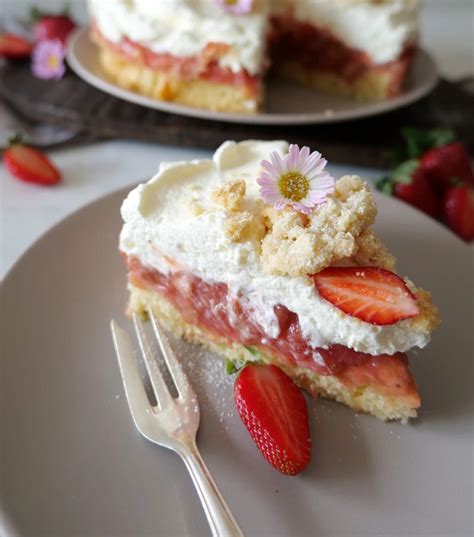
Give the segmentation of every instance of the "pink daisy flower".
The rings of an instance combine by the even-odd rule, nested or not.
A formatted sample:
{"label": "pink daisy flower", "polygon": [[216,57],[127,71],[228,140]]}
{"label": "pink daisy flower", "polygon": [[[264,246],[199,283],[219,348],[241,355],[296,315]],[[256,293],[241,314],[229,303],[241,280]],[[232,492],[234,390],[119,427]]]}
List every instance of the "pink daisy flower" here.
{"label": "pink daisy flower", "polygon": [[324,203],[328,195],[334,191],[334,178],[324,169],[327,163],[318,151],[310,153],[310,149],[306,146],[301,148],[293,144],[289,148],[289,153],[282,158],[276,151],[271,153],[271,161],[264,160],[261,162],[262,170],[257,180],[260,187],[260,194],[266,203],[275,206],[279,211],[288,205],[296,210],[305,214],[309,214],[314,206]]}
{"label": "pink daisy flower", "polygon": [[38,42],[35,46],[32,57],[32,71],[35,76],[42,79],[53,79],[58,80],[62,78],[65,72],[65,65],[64,61],[65,53],[64,47],[59,39],[52,39]]}
{"label": "pink daisy flower", "polygon": [[241,15],[249,13],[252,9],[254,0],[214,0],[214,2],[228,12],[235,15]]}

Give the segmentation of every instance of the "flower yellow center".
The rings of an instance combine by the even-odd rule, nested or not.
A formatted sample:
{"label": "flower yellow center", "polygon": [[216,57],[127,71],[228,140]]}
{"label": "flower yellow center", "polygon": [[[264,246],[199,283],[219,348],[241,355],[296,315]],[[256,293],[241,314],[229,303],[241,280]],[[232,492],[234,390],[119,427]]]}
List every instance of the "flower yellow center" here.
{"label": "flower yellow center", "polygon": [[57,57],[53,55],[52,55],[48,57],[47,62],[49,68],[51,69],[55,69],[58,67],[59,61]]}
{"label": "flower yellow center", "polygon": [[309,189],[309,182],[307,178],[299,172],[295,171],[290,171],[280,177],[278,184],[278,188],[282,196],[295,202],[299,202],[307,196]]}
{"label": "flower yellow center", "polygon": [[225,0],[225,3],[230,6],[236,5],[238,2],[238,0]]}

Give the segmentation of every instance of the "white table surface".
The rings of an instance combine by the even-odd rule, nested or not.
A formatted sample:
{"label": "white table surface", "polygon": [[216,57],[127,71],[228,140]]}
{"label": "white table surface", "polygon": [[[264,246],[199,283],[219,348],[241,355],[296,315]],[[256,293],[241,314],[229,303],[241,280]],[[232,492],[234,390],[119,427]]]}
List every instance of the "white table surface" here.
{"label": "white table surface", "polygon": [[[20,182],[10,177],[2,166],[0,170],[0,279],[8,272],[16,261],[35,240],[53,225],[78,208],[108,193],[126,186],[131,186],[152,176],[157,170],[160,160],[176,160],[208,157],[211,152],[127,141],[111,141],[78,148],[53,151],[50,155],[64,174],[64,182],[53,188],[39,187]],[[473,72],[473,3],[457,0],[449,3],[430,0],[425,3],[423,14],[423,45],[435,55],[442,75],[454,77],[466,75]],[[349,170],[333,164],[330,169],[336,177],[348,172],[357,173],[368,179],[378,176],[379,171],[353,168]],[[17,1],[6,0],[6,8],[17,5]]]}

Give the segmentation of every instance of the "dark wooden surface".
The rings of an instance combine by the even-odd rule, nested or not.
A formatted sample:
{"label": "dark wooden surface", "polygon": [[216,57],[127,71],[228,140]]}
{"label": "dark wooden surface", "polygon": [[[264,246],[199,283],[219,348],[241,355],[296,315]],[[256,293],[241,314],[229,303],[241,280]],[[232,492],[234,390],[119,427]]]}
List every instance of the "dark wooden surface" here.
{"label": "dark wooden surface", "polygon": [[390,113],[366,119],[332,124],[323,124],[300,126],[254,126],[242,124],[235,124],[184,117],[153,110],[120,100],[98,90],[84,82],[69,70],[66,76],[60,81],[44,81],[34,78],[27,63],[5,63],[0,68],[0,98],[10,107],[29,120],[70,128],[77,132],[77,140],[112,138],[125,138],[192,147],[213,149],[226,139],[242,140],[247,138],[270,139],[282,138],[317,149],[334,162],[373,166],[387,166],[385,151],[398,143],[400,129],[407,126],[426,127],[452,127],[472,152],[474,148],[474,103],[472,79],[456,83],[441,81],[432,93],[417,103]]}

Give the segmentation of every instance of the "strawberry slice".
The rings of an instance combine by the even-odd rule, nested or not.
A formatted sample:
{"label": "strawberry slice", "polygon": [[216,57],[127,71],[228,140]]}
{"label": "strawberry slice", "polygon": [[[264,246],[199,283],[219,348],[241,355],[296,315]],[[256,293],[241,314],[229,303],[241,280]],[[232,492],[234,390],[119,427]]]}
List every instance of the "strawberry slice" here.
{"label": "strawberry slice", "polygon": [[392,272],[377,267],[329,267],[312,276],[319,295],[350,316],[356,317],[366,322],[377,325],[389,325],[401,320],[416,316],[419,312],[416,297],[408,288],[402,279]]}
{"label": "strawberry slice", "polygon": [[53,185],[57,183],[61,180],[61,174],[48,158],[48,157],[38,150],[15,141],[12,141],[10,147],[4,151],[3,160],[6,167],[12,175],[21,180],[32,183],[44,185]]}
{"label": "strawberry slice", "polygon": [[32,51],[32,46],[27,40],[20,36],[10,33],[0,33],[0,57],[4,57],[14,59],[18,59],[25,58],[30,56]]}
{"label": "strawberry slice", "polygon": [[296,385],[281,369],[274,365],[248,364],[241,372],[235,384],[234,391],[235,401],[240,417],[260,451],[269,463],[278,471],[286,475],[296,475],[305,469],[309,464],[311,455],[311,444],[308,421],[308,413],[305,399],[301,391]]}
{"label": "strawberry slice", "polygon": [[448,226],[464,240],[468,242],[474,241],[474,189],[467,186],[467,185],[452,187],[446,191],[443,201],[444,213]]}

